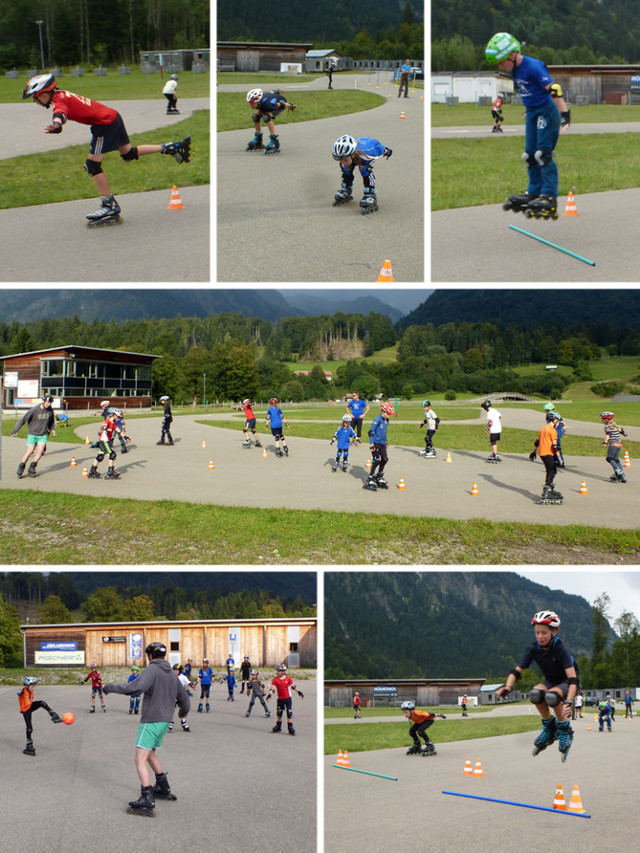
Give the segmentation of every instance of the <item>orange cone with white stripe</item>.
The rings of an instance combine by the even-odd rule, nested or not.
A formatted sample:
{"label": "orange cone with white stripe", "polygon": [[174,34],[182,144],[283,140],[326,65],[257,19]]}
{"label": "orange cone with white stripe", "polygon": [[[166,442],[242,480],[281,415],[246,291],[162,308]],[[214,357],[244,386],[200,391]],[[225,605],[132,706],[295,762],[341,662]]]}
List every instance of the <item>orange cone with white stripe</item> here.
{"label": "orange cone with white stripe", "polygon": [[401,477],[397,488],[400,490],[406,490],[406,487],[405,482],[403,477]]}
{"label": "orange cone with white stripe", "polygon": [[405,119],[406,117],[404,110],[401,111],[400,119]]}
{"label": "orange cone with white stripe", "polygon": [[82,477],[88,477],[88,470],[86,466],[84,466],[82,472]]}
{"label": "orange cone with white stripe", "polygon": [[172,210],[176,210],[184,208],[177,186],[172,186],[172,191],[170,204],[167,209]]}
{"label": "orange cone with white stripe", "polygon": [[477,759],[475,767],[473,773],[474,777],[484,777],[484,775],[481,763],[479,759]]}
{"label": "orange cone with white stripe", "polygon": [[579,491],[580,496],[581,495],[588,495],[589,493],[586,485],[586,481],[582,480]]}
{"label": "orange cone with white stripe", "polygon": [[336,762],[337,766],[343,766],[343,754],[341,749],[339,749],[338,756]]}
{"label": "orange cone with white stripe", "polygon": [[85,441],[85,445],[90,445],[91,443],[89,436],[86,436]]}
{"label": "orange cone with white stripe", "polygon": [[571,796],[569,805],[568,810],[569,811],[580,813],[585,813],[586,811],[583,807],[580,794],[578,785],[574,785]]}
{"label": "orange cone with white stripe", "polygon": [[557,787],[552,808],[560,810],[567,810],[567,808],[563,792],[562,786],[561,784]]}
{"label": "orange cone with white stripe", "polygon": [[391,263],[387,258],[384,262],[377,280],[377,283],[393,283],[394,281]]}
{"label": "orange cone with white stripe", "polygon": [[371,458],[368,458],[366,462],[365,466],[367,469],[371,469],[372,465]]}
{"label": "orange cone with white stripe", "polygon": [[213,460],[210,459],[209,461],[209,465],[208,466],[209,470],[214,470],[214,465]]}
{"label": "orange cone with white stripe", "polygon": [[565,209],[564,216],[577,216],[578,213],[574,196],[571,190],[568,195],[567,203]]}
{"label": "orange cone with white stripe", "polygon": [[203,448],[201,449],[206,449],[206,442],[204,439],[201,446]]}
{"label": "orange cone with white stripe", "polygon": [[351,767],[351,765],[348,752],[346,750],[343,754],[343,762],[342,766],[347,767]]}
{"label": "orange cone with white stripe", "polygon": [[628,468],[632,467],[631,466],[630,458],[629,453],[628,451],[625,451],[624,456],[624,463],[623,467]]}
{"label": "orange cone with white stripe", "polygon": [[479,492],[476,481],[475,483],[474,481],[471,491],[471,496],[479,496]]}
{"label": "orange cone with white stripe", "polygon": [[451,455],[450,452],[447,452],[447,457],[446,455],[445,462],[447,463],[451,463],[452,461]]}
{"label": "orange cone with white stripe", "polygon": [[467,757],[466,760],[463,772],[463,775],[468,776],[472,776],[473,774],[473,769],[471,764],[470,757]]}
{"label": "orange cone with white stripe", "polygon": [[72,457],[72,459],[70,465],[72,467],[77,466],[77,462],[75,458],[76,457]]}

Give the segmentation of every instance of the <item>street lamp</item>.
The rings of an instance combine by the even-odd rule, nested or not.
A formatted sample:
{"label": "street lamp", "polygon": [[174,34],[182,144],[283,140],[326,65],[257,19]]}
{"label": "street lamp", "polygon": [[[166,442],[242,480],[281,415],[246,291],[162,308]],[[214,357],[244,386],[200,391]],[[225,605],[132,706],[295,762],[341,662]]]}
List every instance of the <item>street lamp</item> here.
{"label": "street lamp", "polygon": [[41,69],[44,73],[45,68],[44,63],[43,36],[42,31],[42,27],[44,22],[42,20],[34,21],[39,27],[40,44],[41,60]]}
{"label": "street lamp", "polygon": [[203,373],[203,404],[206,409],[206,373]]}

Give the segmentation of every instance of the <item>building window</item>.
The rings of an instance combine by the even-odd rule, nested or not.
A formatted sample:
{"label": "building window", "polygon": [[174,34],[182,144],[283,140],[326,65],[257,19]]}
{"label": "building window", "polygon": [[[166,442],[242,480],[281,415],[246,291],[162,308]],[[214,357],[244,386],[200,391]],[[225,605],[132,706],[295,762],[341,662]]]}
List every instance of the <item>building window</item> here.
{"label": "building window", "polygon": [[170,651],[175,652],[181,651],[180,650],[180,645],[179,641],[172,641],[170,644]]}
{"label": "building window", "polygon": [[290,653],[294,653],[298,652],[298,643],[289,643],[289,651]]}

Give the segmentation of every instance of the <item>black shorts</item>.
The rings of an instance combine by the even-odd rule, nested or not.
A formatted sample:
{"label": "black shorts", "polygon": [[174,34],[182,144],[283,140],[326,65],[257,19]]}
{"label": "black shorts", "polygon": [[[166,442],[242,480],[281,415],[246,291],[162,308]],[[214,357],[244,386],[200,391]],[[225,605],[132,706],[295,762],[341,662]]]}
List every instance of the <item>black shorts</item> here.
{"label": "black shorts", "polygon": [[90,146],[90,154],[95,155],[105,154],[109,152],[117,150],[130,142],[122,117],[118,114],[116,119],[112,123],[105,125],[97,125],[91,126],[91,130],[92,136]]}

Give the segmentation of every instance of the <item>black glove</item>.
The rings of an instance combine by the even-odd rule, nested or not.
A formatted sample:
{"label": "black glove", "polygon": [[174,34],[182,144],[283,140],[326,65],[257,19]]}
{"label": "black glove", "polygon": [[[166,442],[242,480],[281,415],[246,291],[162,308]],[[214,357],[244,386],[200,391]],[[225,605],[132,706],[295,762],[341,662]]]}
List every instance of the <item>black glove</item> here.
{"label": "black glove", "polygon": [[58,134],[62,132],[62,124],[55,122],[52,124],[47,126],[45,129],[46,133]]}
{"label": "black glove", "polygon": [[393,152],[392,149],[389,148],[385,148],[385,151],[383,155],[381,155],[385,158],[389,159]]}
{"label": "black glove", "polygon": [[125,440],[125,441],[130,442],[133,440],[128,436],[124,436]]}
{"label": "black glove", "polygon": [[535,450],[529,454],[529,459],[531,462],[535,462],[536,461],[536,457],[537,455]]}
{"label": "black glove", "polygon": [[304,697],[304,695],[302,691],[298,690],[298,695],[302,700]]}
{"label": "black glove", "polygon": [[296,105],[292,104],[290,104],[289,108],[292,112],[295,111],[296,107]]}
{"label": "black glove", "polygon": [[561,112],[561,127],[570,125],[571,121],[571,113],[569,109],[565,112]]}

